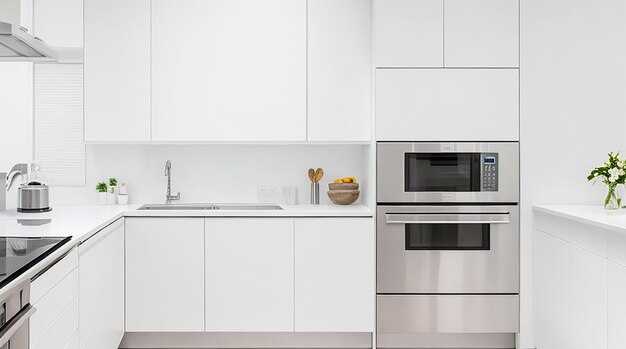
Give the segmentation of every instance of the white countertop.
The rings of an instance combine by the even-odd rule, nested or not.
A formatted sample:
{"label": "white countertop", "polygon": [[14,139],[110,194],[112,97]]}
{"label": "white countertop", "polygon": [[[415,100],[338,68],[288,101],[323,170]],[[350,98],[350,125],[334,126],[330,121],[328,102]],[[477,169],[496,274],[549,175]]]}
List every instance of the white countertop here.
{"label": "white countertop", "polygon": [[542,205],[538,206],[534,206],[534,210],[540,212],[550,214],[575,221],[605,229],[622,233],[626,233],[626,209],[622,209],[614,211],[608,211],[603,209],[603,207],[595,205]]}

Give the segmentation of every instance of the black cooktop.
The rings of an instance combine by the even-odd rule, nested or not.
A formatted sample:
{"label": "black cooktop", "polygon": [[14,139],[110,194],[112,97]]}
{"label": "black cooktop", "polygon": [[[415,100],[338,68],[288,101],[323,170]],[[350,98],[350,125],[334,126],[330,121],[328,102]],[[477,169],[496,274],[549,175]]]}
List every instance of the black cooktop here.
{"label": "black cooktop", "polygon": [[71,237],[0,237],[0,289],[22,274],[70,240]]}

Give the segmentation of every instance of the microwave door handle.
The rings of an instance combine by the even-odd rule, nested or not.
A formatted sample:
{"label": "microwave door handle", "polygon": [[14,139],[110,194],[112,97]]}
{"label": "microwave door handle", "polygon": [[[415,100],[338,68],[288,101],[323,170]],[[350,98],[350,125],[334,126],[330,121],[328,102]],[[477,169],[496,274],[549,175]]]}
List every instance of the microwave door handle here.
{"label": "microwave door handle", "polygon": [[29,304],[21,310],[7,323],[5,328],[0,333],[0,348],[7,344],[11,338],[29,319],[35,312],[36,308]]}
{"label": "microwave door handle", "polygon": [[434,214],[427,213],[423,214],[386,214],[386,223],[389,224],[507,224],[511,223],[510,214]]}

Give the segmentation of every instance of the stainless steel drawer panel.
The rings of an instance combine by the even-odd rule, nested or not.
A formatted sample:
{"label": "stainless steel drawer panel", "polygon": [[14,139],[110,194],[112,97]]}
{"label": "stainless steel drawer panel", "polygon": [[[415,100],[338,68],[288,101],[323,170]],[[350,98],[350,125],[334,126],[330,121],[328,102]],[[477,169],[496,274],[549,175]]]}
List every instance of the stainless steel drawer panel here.
{"label": "stainless steel drawer panel", "polygon": [[377,297],[377,327],[379,333],[514,333],[519,331],[519,296],[515,295],[385,295]]}

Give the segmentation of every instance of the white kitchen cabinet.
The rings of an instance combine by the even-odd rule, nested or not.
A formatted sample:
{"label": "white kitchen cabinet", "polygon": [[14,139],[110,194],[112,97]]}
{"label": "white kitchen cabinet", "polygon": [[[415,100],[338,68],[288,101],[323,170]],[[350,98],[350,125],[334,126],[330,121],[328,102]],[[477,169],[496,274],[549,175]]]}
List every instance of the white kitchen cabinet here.
{"label": "white kitchen cabinet", "polygon": [[204,327],[204,218],[126,218],[126,332],[204,332]]}
{"label": "white kitchen cabinet", "polygon": [[239,0],[152,0],[152,140],[158,141],[306,141],[306,0]]}
{"label": "white kitchen cabinet", "polygon": [[622,349],[626,340],[626,279],[626,267],[610,261],[608,263],[608,324],[608,349]]}
{"label": "white kitchen cabinet", "polygon": [[79,304],[80,328],[79,333],[81,349],[113,349],[118,347],[124,334],[124,319],[123,315],[124,303],[124,219],[119,219],[84,242],[79,247]]}
{"label": "white kitchen cabinet", "polygon": [[444,43],[444,0],[378,0],[374,1],[375,55],[376,67],[443,67]]}
{"label": "white kitchen cabinet", "polygon": [[36,0],[33,5],[34,29],[34,35],[43,39],[49,45],[56,48],[83,48],[83,0]]}
{"label": "white kitchen cabinet", "polygon": [[571,284],[572,296],[572,328],[571,349],[607,348],[607,260],[602,257],[576,246],[572,246],[572,280]]}
{"label": "white kitchen cabinet", "polygon": [[151,0],[84,0],[84,85],[85,141],[150,141],[150,16]]}
{"label": "white kitchen cabinet", "polygon": [[519,5],[518,0],[444,0],[445,12],[444,67],[519,67]]}
{"label": "white kitchen cabinet", "polygon": [[519,75],[516,69],[393,69],[377,71],[376,116],[377,141],[515,141],[519,139]]}
{"label": "white kitchen cabinet", "polygon": [[294,296],[294,254],[293,236],[294,218],[208,218],[205,223],[206,237],[205,241],[206,251],[205,261],[206,277],[206,332],[293,332]]}
{"label": "white kitchen cabinet", "polygon": [[571,261],[572,257],[572,252],[570,247],[566,242],[540,231],[536,230],[534,236],[533,256],[534,262],[534,299],[536,338],[537,349],[568,349],[572,347],[571,339],[572,311],[572,277],[573,273]]}
{"label": "white kitchen cabinet", "polygon": [[[371,135],[371,0],[308,0],[308,129],[308,141],[370,141]],[[339,124],[350,127],[334,127]]]}
{"label": "white kitchen cabinet", "polygon": [[375,233],[373,218],[296,218],[295,233],[295,332],[373,332],[375,323]]}
{"label": "white kitchen cabinet", "polygon": [[[612,319],[626,318],[621,314],[612,311],[614,302],[616,310],[620,308],[621,298],[611,296],[621,291],[625,282],[616,278],[612,282],[611,277],[619,277],[620,269],[609,269],[609,262],[603,257],[537,229],[534,236],[534,287],[536,343],[538,349],[607,348],[607,328],[613,328],[618,321]],[[620,338],[623,327],[619,332],[614,338]]]}
{"label": "white kitchen cabinet", "polygon": [[78,260],[78,250],[74,249],[34,280],[31,285],[31,302],[37,310],[31,317],[29,321],[29,336],[30,348],[34,349],[59,348],[64,348],[71,345],[78,335],[79,323],[78,297],[79,289]]}

